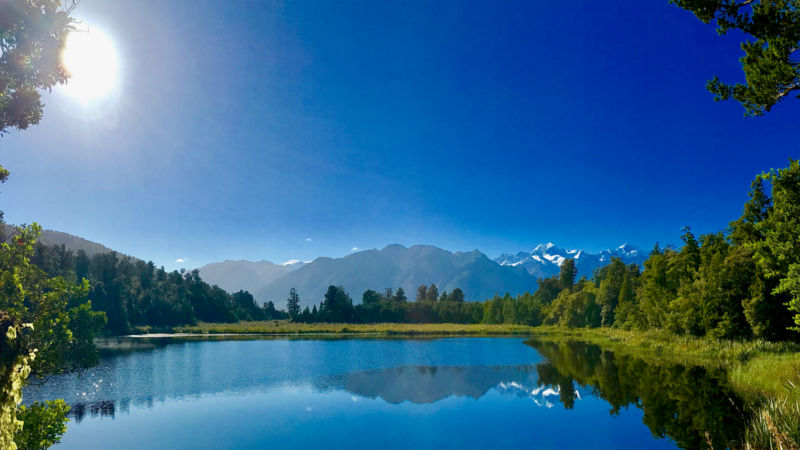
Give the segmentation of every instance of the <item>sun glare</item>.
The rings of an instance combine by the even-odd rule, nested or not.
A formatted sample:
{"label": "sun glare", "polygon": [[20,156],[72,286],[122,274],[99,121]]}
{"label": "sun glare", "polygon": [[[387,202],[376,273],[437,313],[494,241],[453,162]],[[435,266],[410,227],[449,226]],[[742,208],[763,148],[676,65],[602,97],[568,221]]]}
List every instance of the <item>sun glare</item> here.
{"label": "sun glare", "polygon": [[93,27],[86,27],[70,32],[66,40],[61,56],[62,63],[70,75],[64,90],[74,97],[85,102],[105,96],[116,86],[118,75],[118,65],[117,54],[113,44],[106,34]]}

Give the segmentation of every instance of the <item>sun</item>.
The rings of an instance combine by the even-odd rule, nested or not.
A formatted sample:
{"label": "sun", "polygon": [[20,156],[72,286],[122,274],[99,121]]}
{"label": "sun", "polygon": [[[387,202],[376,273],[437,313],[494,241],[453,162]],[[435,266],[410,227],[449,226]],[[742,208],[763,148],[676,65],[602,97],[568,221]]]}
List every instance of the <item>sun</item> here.
{"label": "sun", "polygon": [[118,75],[118,61],[116,49],[107,35],[97,28],[85,26],[68,33],[61,55],[61,62],[70,76],[65,86],[65,91],[76,99],[86,102],[103,97],[110,93],[117,83]]}

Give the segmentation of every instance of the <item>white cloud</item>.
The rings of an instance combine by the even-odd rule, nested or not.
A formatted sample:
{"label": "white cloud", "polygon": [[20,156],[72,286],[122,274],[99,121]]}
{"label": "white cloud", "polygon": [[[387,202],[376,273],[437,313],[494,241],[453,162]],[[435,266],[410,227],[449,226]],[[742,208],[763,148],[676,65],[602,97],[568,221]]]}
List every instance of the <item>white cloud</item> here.
{"label": "white cloud", "polygon": [[309,237],[305,239],[305,242],[308,243],[312,242],[312,239]]}
{"label": "white cloud", "polygon": [[186,258],[179,258],[174,262],[179,263],[184,263],[188,261],[190,259]]}
{"label": "white cloud", "polygon": [[353,252],[358,251],[359,249],[359,248],[354,246],[351,250]]}

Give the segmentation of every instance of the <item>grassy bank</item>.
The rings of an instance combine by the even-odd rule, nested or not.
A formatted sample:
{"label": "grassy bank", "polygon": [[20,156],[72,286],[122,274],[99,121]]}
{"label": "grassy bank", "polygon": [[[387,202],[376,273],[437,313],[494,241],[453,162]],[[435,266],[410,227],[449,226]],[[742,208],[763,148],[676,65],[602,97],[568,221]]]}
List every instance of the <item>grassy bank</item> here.
{"label": "grassy bank", "polygon": [[305,334],[378,335],[405,336],[481,336],[504,335],[530,335],[535,328],[529,326],[505,324],[492,325],[484,324],[417,324],[395,323],[360,324],[322,323],[307,324],[303,323],[294,323],[287,321],[258,321],[226,324],[220,323],[203,323],[193,326],[176,327],[174,331],[179,333],[234,334],[296,335]]}
{"label": "grassy bank", "polygon": [[759,340],[735,341],[679,336],[668,332],[655,330],[639,332],[605,328],[585,329],[569,329],[554,327],[536,327],[533,333],[537,338],[552,341],[576,340],[594,344],[617,353],[643,357],[650,361],[660,361],[672,364],[697,365],[708,367],[722,367],[728,370],[731,383],[745,397],[795,398],[800,397],[800,390],[791,387],[800,385],[800,345],[793,343],[778,343]]}

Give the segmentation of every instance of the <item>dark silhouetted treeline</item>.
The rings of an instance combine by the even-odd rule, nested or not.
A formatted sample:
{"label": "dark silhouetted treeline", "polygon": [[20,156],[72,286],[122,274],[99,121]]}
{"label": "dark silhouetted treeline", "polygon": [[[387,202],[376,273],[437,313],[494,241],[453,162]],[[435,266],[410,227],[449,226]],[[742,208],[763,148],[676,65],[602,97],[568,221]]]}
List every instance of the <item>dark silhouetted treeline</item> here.
{"label": "dark silhouetted treeline", "polygon": [[742,215],[724,231],[696,236],[685,227],[681,249],[654,247],[642,269],[636,264],[627,265],[617,258],[595,271],[591,279],[576,279],[577,271],[574,260],[566,259],[558,275],[541,280],[534,294],[496,296],[482,303],[465,302],[461,289],[439,293],[437,285],[420,285],[412,302],[402,288],[381,292],[366,290],[357,306],[342,286],[330,286],[320,304],[301,310],[299,294],[293,289],[287,299],[289,312],[277,311],[271,301],[261,308],[248,292],[228,293],[201,280],[196,270],[189,272],[169,272],[142,261],[112,253],[99,254],[91,258],[81,251],[75,254],[63,247],[37,246],[33,262],[51,276],[61,276],[76,283],[84,277],[90,281],[92,308],[107,313],[109,333],[122,334],[137,326],[165,327],[196,323],[290,318],[299,322],[509,323],[535,326],[543,324],[576,327],[612,326],[629,329],[666,329],[676,333],[719,338],[761,338],[773,340],[795,339],[800,321],[800,164],[793,160],[787,168],[759,175],[754,182]]}
{"label": "dark silhouetted treeline", "polygon": [[158,268],[151,262],[146,262],[112,252],[89,257],[82,250],[75,253],[61,246],[48,246],[37,244],[32,262],[41,268],[50,276],[59,276],[76,283],[84,278],[90,281],[90,296],[93,309],[106,312],[108,319],[106,333],[118,335],[127,333],[138,326],[165,327],[193,324],[198,321],[213,322],[233,322],[241,320],[257,320],[287,318],[286,313],[276,310],[271,301],[261,308],[250,293],[243,291],[231,294],[216,286],[211,286],[200,278],[197,270],[168,272],[163,268]]}
{"label": "dark silhouetted treeline", "polygon": [[396,292],[390,288],[381,293],[370,289],[363,293],[361,304],[355,305],[347,292],[340,286],[329,287],[319,308],[315,305],[311,309],[307,307],[300,313],[293,317],[293,320],[306,323],[323,322],[343,322],[366,323],[389,322],[420,323],[480,323],[483,317],[483,307],[481,303],[465,302],[463,291],[457,287],[449,294],[445,292],[439,294],[436,285],[424,286],[419,287],[415,301],[409,301],[404,290],[399,287]]}

